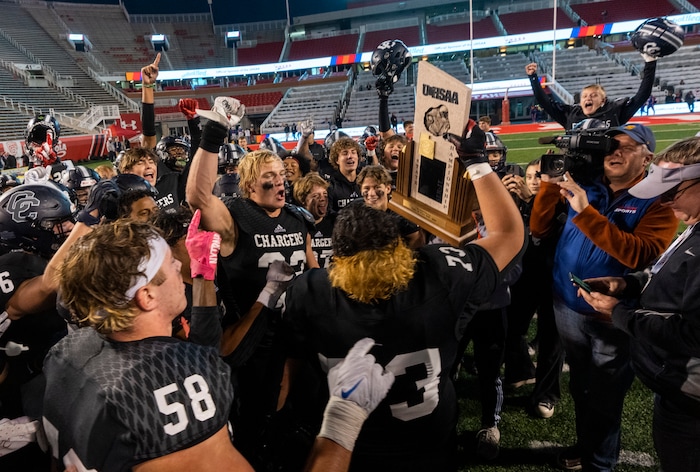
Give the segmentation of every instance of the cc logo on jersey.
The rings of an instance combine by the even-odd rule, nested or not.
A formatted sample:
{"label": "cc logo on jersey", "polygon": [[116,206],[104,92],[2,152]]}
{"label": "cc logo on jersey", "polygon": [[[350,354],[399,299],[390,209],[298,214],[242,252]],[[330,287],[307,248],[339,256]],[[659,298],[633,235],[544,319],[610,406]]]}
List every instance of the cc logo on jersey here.
{"label": "cc logo on jersey", "polygon": [[34,192],[26,190],[21,190],[13,193],[8,200],[6,207],[6,209],[11,215],[14,222],[20,223],[36,219],[38,214],[35,208],[39,208],[41,203],[39,199],[35,196]]}

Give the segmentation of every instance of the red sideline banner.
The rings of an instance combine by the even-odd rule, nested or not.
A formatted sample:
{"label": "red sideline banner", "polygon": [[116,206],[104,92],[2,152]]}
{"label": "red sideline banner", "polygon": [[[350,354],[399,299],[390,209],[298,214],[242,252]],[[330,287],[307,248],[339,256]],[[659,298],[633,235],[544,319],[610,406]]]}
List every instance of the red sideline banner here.
{"label": "red sideline banner", "polygon": [[[61,160],[83,161],[91,158],[107,156],[107,142],[110,136],[124,140],[128,139],[132,146],[138,144],[141,131],[141,120],[138,113],[123,114],[116,122],[108,127],[104,134],[66,136],[59,139],[57,154]],[[12,141],[0,142],[0,151],[16,157],[24,156],[25,146],[24,140],[14,140]]]}

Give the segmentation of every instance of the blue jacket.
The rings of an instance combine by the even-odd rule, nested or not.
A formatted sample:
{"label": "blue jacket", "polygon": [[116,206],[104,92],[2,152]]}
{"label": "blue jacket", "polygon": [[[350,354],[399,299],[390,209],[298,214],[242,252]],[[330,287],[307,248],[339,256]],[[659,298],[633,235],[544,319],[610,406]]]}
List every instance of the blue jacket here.
{"label": "blue jacket", "polygon": [[[569,206],[566,222],[557,245],[554,261],[553,275],[554,281],[554,294],[565,302],[569,308],[581,313],[592,313],[596,312],[581,298],[577,297],[577,288],[573,286],[569,278],[569,271],[583,279],[604,276],[623,276],[631,270],[609,254],[598,247],[593,240],[586,236],[572,220],[578,213]],[[590,205],[623,231],[632,232],[655,200],[646,200],[633,197],[625,190],[615,197],[605,183],[598,179],[594,183],[582,186],[586,192]]]}

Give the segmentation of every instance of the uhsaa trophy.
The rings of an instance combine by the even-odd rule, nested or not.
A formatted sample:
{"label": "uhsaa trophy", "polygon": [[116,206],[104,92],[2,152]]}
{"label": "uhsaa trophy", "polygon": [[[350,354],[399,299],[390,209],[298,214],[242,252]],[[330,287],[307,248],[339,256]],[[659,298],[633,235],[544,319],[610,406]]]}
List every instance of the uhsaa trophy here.
{"label": "uhsaa trophy", "polygon": [[460,246],[476,237],[476,225],[471,212],[478,207],[475,191],[457,157],[455,147],[442,136],[448,132],[461,135],[469,119],[471,89],[455,78],[425,61],[418,62],[414,128],[414,142],[409,142],[400,161],[396,181],[396,188],[389,203],[389,208],[454,246]]}

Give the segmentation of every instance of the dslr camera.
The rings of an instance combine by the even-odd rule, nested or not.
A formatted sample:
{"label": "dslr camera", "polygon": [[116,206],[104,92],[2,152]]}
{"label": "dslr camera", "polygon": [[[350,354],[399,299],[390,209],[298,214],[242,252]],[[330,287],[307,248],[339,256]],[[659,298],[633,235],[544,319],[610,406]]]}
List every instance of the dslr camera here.
{"label": "dslr camera", "polygon": [[603,168],[603,158],[615,150],[619,142],[606,134],[608,128],[598,120],[589,119],[583,121],[575,126],[564,135],[541,138],[537,141],[541,144],[552,144],[561,149],[562,153],[546,154],[541,156],[541,173],[553,177],[561,176],[568,172],[578,179],[590,179],[602,174]]}

